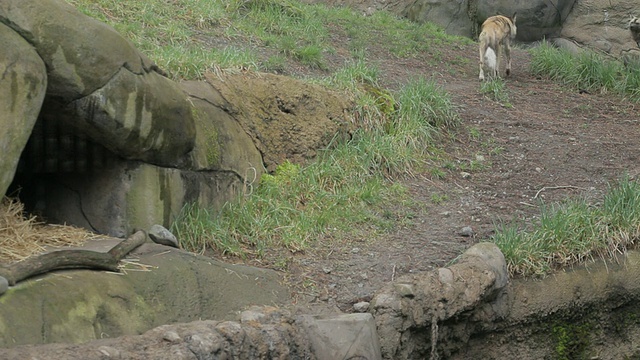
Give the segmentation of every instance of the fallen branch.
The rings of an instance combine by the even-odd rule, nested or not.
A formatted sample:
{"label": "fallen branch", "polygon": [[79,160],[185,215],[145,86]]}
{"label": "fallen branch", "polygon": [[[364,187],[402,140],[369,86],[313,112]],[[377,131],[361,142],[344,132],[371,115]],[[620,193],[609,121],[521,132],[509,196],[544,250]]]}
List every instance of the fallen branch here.
{"label": "fallen branch", "polygon": [[147,236],[144,231],[138,231],[130,236],[125,240],[121,242],[105,253],[87,250],[58,250],[43,254],[12,264],[8,266],[0,265],[0,276],[6,278],[10,286],[14,285],[18,282],[33,276],[56,270],[85,268],[105,270],[119,272],[118,264],[122,258],[146,241]]}
{"label": "fallen branch", "polygon": [[584,188],[582,188],[575,186],[567,185],[569,186],[560,186],[544,187],[539,190],[533,198],[534,199],[538,198],[538,197],[542,191],[548,190],[563,189],[569,188],[576,189],[583,189],[584,191]]}

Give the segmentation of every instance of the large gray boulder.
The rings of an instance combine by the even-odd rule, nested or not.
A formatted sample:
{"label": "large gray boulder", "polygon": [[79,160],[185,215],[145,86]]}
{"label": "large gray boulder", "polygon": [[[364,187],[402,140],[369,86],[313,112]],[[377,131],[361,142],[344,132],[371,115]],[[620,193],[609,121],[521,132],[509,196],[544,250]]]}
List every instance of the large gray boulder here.
{"label": "large gray boulder", "polygon": [[[3,195],[10,181],[15,178],[14,187],[23,189],[20,196],[29,211],[35,211],[52,221],[80,226],[101,233],[122,237],[136,229],[158,224],[169,228],[184,206],[195,201],[201,206],[215,209],[257,185],[262,174],[285,160],[303,162],[315,156],[317,149],[327,146],[336,135],[347,136],[354,124],[348,117],[350,102],[321,87],[286,77],[263,74],[219,74],[204,81],[175,82],[164,76],[164,72],[112,28],[82,14],[63,0],[45,0],[34,2],[9,0],[0,2],[0,23],[7,25],[12,37],[1,35],[6,49],[21,49],[25,46],[40,63],[42,77],[46,66],[48,83],[17,90],[20,96],[33,99],[33,106],[14,107],[11,119],[29,119],[23,124],[8,124],[7,128],[15,129],[4,142],[14,150],[4,152],[8,171],[3,171]],[[10,56],[18,56],[8,51],[2,64],[11,64]],[[37,78],[38,70],[24,70]],[[39,88],[40,98],[29,92]]]}
{"label": "large gray boulder", "polygon": [[[509,281],[505,257],[494,243],[479,243],[470,248],[462,255],[457,263],[449,267],[437,269],[430,273],[405,276],[377,292],[371,303],[372,311],[377,325],[383,359],[409,359],[421,353],[427,353],[438,340],[437,328],[439,323],[447,323],[486,302],[492,302],[507,286]],[[424,342],[425,333],[431,335],[431,342]]]}
{"label": "large gray boulder", "polygon": [[[126,335],[136,335],[160,325],[205,319],[226,320],[236,319],[238,312],[255,305],[286,304],[289,300],[289,292],[283,284],[280,275],[274,271],[224,263],[170,247],[151,243],[145,243],[129,255],[129,260],[124,261],[122,272],[117,274],[102,271],[72,270],[20,282],[2,295],[2,305],[0,309],[0,358],[5,359],[6,348],[27,344],[60,343],[77,343]],[[84,246],[84,250],[107,251],[118,243],[118,239],[104,239],[90,242]]]}
{"label": "large gray boulder", "polygon": [[411,20],[418,22],[430,22],[438,25],[444,29],[447,33],[457,35],[471,37],[477,35],[475,28],[475,22],[476,22],[474,9],[475,1],[471,0],[420,0],[413,2],[407,2],[405,7],[401,12],[402,15]]}
{"label": "large gray boulder", "polygon": [[498,14],[506,15],[510,16],[517,12],[517,26],[518,30],[517,37],[519,41],[529,42],[538,40],[558,34],[562,27],[565,20],[576,2],[576,0],[560,0],[556,1],[536,0],[477,0],[477,21],[479,25],[488,17]]}
{"label": "large gray boulder", "polygon": [[141,160],[164,166],[176,166],[184,163],[188,152],[194,147],[195,135],[192,113],[186,96],[176,84],[166,79],[156,71],[157,67],[111,27],[80,13],[72,6],[61,0],[45,0],[34,2],[7,0],[0,3],[0,22],[7,24],[29,42],[47,66],[49,79],[44,112],[55,113],[55,119],[91,138],[123,158]]}
{"label": "large gray boulder", "polygon": [[553,2],[542,0],[519,0],[515,1],[497,0],[459,0],[453,1],[431,0],[419,0],[414,2],[408,1],[400,1],[402,5],[394,7],[397,12],[411,20],[419,22],[430,22],[441,26],[447,33],[457,35],[472,37],[477,37],[479,28],[487,17],[499,14],[510,16],[517,12],[518,40],[523,41],[535,41],[549,36],[556,35],[560,32],[562,25],[577,0],[564,0]]}
{"label": "large gray boulder", "polygon": [[28,140],[41,108],[47,86],[47,77],[45,65],[32,46],[14,31],[6,26],[0,23],[0,86],[0,128],[4,130],[0,131],[0,151],[2,155],[0,159],[0,193],[4,195],[14,176],[20,155]]}
{"label": "large gray boulder", "polygon": [[624,50],[638,47],[633,40],[628,28],[629,14],[638,14],[640,9],[636,0],[626,0],[616,1],[613,7],[610,1],[600,0],[582,0],[577,3],[567,18],[562,30],[561,36],[586,46],[617,56]]}

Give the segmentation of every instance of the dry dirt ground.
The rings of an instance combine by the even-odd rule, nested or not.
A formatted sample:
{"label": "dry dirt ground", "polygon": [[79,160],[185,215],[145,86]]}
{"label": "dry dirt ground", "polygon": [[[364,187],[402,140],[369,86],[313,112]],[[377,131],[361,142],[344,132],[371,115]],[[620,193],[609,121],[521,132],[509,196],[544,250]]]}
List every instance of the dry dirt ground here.
{"label": "dry dirt ground", "polygon": [[[394,89],[418,76],[433,79],[449,93],[462,119],[462,124],[440,142],[445,152],[429,169],[403,181],[417,204],[411,224],[374,238],[352,240],[340,245],[318,246],[312,251],[294,254],[287,275],[295,299],[301,308],[314,307],[352,312],[354,303],[370,300],[378,289],[403,274],[430,270],[447,264],[476,242],[489,240],[498,223],[522,220],[529,224],[539,215],[539,202],[551,204],[569,197],[583,196],[597,203],[610,184],[625,174],[635,177],[640,173],[640,105],[613,95],[583,92],[533,75],[529,72],[530,55],[523,45],[515,49],[512,74],[506,82],[507,101],[498,102],[481,93],[477,70],[477,45],[470,44],[439,51],[437,60],[431,54],[423,54],[407,59],[399,59],[381,48],[368,48],[368,60],[380,70],[380,86]],[[334,44],[337,50],[328,66],[340,66],[345,59],[338,54],[348,54],[348,45],[336,37]],[[287,74],[303,75],[309,70],[292,66]],[[472,227],[473,236],[461,236],[463,227]],[[443,172],[444,176],[435,178],[433,168]]]}

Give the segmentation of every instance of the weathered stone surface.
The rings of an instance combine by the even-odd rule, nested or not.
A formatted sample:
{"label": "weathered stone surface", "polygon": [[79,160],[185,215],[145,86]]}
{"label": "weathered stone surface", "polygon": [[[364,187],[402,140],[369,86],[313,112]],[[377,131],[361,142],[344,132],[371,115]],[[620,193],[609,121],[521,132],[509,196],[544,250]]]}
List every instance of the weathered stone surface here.
{"label": "weathered stone surface", "polygon": [[230,172],[202,171],[193,171],[159,167],[145,163],[124,161],[116,163],[98,172],[87,173],[80,177],[74,177],[63,174],[48,176],[45,185],[45,197],[41,200],[46,203],[46,214],[51,222],[62,222],[117,237],[125,237],[134,229],[148,229],[156,223],[169,228],[185,204],[196,202],[205,207],[219,208],[226,202],[242,193],[244,184],[238,176]]}
{"label": "weathered stone surface", "polygon": [[41,0],[37,1],[3,0],[0,4],[0,22],[7,24],[31,44],[47,65],[49,80],[47,95],[70,101],[90,94],[103,86],[123,67],[136,74],[142,74],[152,70],[153,64],[150,60],[134,48],[132,44],[121,36],[112,27],[80,13],[73,6],[62,0]]}
{"label": "weathered stone surface", "polygon": [[[208,258],[147,242],[131,254],[136,259],[135,264],[125,265],[124,275],[112,274],[100,271],[76,270],[46,275],[39,280],[27,280],[10,289],[3,295],[0,310],[0,348],[16,346],[22,344],[38,344],[56,342],[78,343],[96,339],[139,334],[153,327],[178,322],[187,322],[202,319],[234,319],[237,312],[251,305],[262,305],[285,302],[289,292],[280,284],[281,278],[272,271],[222,263]],[[114,241],[102,240],[108,242],[114,246]]]}
{"label": "weathered stone surface", "polygon": [[0,3],[0,21],[7,24],[28,41],[46,64],[48,75],[47,100],[43,107],[43,112],[55,113],[56,118],[75,128],[120,156],[129,159],[141,160],[164,166],[179,166],[186,160],[185,155],[194,147],[195,133],[191,109],[185,95],[176,84],[157,73],[155,65],[112,28],[79,12],[63,0],[46,0],[34,2],[7,0]]}
{"label": "weathered stone surface", "polygon": [[149,229],[148,234],[149,238],[154,242],[158,244],[179,248],[179,243],[176,237],[167,229],[161,225],[155,224]]}
{"label": "weathered stone surface", "polygon": [[517,12],[517,25],[518,29],[517,40],[526,42],[540,40],[546,37],[559,33],[567,16],[572,9],[577,0],[563,0],[550,2],[545,0],[477,0],[477,11],[478,23],[480,24],[488,17],[498,14],[506,15],[510,16]]}
{"label": "weathered stone surface", "polygon": [[557,37],[550,40],[550,43],[557,47],[557,48],[565,50],[575,55],[581,54],[580,53],[584,50],[574,41],[572,41],[561,37]]}
{"label": "weathered stone surface", "polygon": [[622,50],[637,47],[628,29],[629,15],[638,13],[638,2],[634,0],[621,0],[612,5],[610,1],[602,0],[582,0],[577,2],[568,16],[562,29],[561,36],[587,46],[618,56]]}
{"label": "weathered stone surface", "polygon": [[[103,145],[116,154],[127,159],[135,159],[162,166],[183,166],[187,160],[187,153],[191,151],[195,143],[195,129],[192,106],[187,100],[187,96],[176,83],[154,72],[138,75],[123,67],[118,70],[106,84],[89,95],[73,101],[61,109],[69,114],[66,118],[68,125],[89,136],[95,141]],[[45,107],[43,111],[49,111],[54,109]]]}
{"label": "weathered stone surface", "polygon": [[340,5],[346,5],[366,11],[382,9],[390,11],[416,22],[430,22],[438,25],[444,29],[447,33],[475,38],[478,34],[478,28],[486,18],[498,14],[510,16],[517,12],[518,41],[530,41],[539,40],[545,37],[559,33],[576,0],[564,0],[551,2],[543,0],[457,0],[453,1],[439,0],[421,0],[413,1],[405,0],[393,1],[375,0],[371,1],[351,0],[311,1],[306,2],[319,2]]}
{"label": "weathered stone surface", "polygon": [[348,314],[326,317],[307,315],[300,316],[298,320],[311,343],[311,348],[316,359],[321,360],[348,359],[357,359],[380,360],[381,356],[375,322],[371,314]]}
{"label": "weathered stone surface", "polygon": [[[125,336],[118,339],[99,340],[80,345],[53,344],[36,347],[25,346],[6,350],[3,354],[3,359],[12,360],[35,358],[44,360],[65,359],[80,359],[87,360],[111,358],[117,359],[174,360],[212,359],[236,359],[240,360],[271,359],[315,359],[309,348],[309,340],[301,337],[292,324],[283,321],[264,325],[214,321],[197,321],[187,324],[166,325],[151,330],[140,336]],[[166,340],[165,335],[173,332],[177,337],[172,336],[172,341]],[[37,348],[43,349],[42,354]]]}
{"label": "weathered stone surface", "polygon": [[471,319],[475,325],[467,328],[492,336],[470,337],[466,344],[448,358],[456,360],[481,359],[490,358],[492,354],[502,354],[503,358],[519,358],[540,359],[557,357],[558,333],[563,332],[582,346],[581,355],[603,354],[606,359],[618,359],[633,358],[640,355],[636,340],[640,334],[637,317],[640,312],[640,254],[636,251],[631,251],[617,259],[607,262],[599,261],[556,273],[544,279],[514,279],[497,300],[477,309]]}
{"label": "weathered stone surface", "polygon": [[471,7],[476,2],[471,0],[434,0],[409,2],[406,7],[402,10],[401,14],[409,19],[420,23],[429,22],[436,24],[443,28],[447,33],[451,34],[471,37],[477,35],[474,31],[474,27],[476,20]]}
{"label": "weathered stone surface", "polygon": [[[178,84],[164,77],[155,65],[112,28],[80,13],[63,0],[46,0],[35,2],[8,0],[0,3],[0,22],[10,25],[19,41],[31,44],[33,53],[45,62],[49,81],[42,106],[29,107],[32,114],[20,113],[18,117],[32,118],[40,112],[38,122],[15,127],[23,136],[23,140],[11,142],[15,150],[6,161],[13,169],[2,173],[10,183],[20,153],[33,126],[38,132],[35,140],[23,154],[22,168],[28,170],[20,174],[15,186],[24,189],[20,195],[29,205],[53,222],[64,222],[114,236],[125,236],[134,228],[147,228],[155,223],[168,227],[185,203],[195,202],[216,208],[242,192],[251,192],[265,170],[272,170],[285,159],[300,163],[312,158],[336,136],[347,137],[354,126],[348,114],[351,102],[324,88],[286,77],[267,74],[210,75],[207,82],[192,81]],[[31,186],[45,189],[35,199]],[[52,151],[43,147],[43,143],[52,144]],[[4,46],[9,49],[18,48],[12,43]]]}
{"label": "weathered stone surface", "polygon": [[[411,358],[417,354],[428,353],[432,343],[421,338],[439,324],[471,310],[487,301],[491,301],[509,282],[504,257],[495,244],[487,243],[479,243],[467,250],[457,263],[444,270],[435,270],[427,274],[413,275],[399,278],[396,283],[388,286],[378,292],[372,301],[372,313],[375,317],[380,340],[383,359],[402,359]],[[400,283],[413,288],[412,295],[408,296],[403,292],[398,292]]]}
{"label": "weathered stone surface", "polygon": [[0,276],[0,295],[4,294],[8,289],[8,280],[5,278]]}
{"label": "weathered stone surface", "polygon": [[0,137],[0,194],[4,194],[14,177],[20,155],[27,142],[40,110],[47,87],[47,78],[45,65],[38,55],[28,43],[14,31],[0,23],[0,76]]}
{"label": "weathered stone surface", "polygon": [[262,156],[251,138],[245,131],[240,124],[227,110],[231,107],[217,90],[206,81],[186,81],[180,84],[189,97],[190,101],[193,105],[195,110],[196,142],[194,149],[191,153],[192,163],[191,167],[196,170],[218,170],[235,173],[239,177],[251,182],[257,180],[264,171],[262,163]]}

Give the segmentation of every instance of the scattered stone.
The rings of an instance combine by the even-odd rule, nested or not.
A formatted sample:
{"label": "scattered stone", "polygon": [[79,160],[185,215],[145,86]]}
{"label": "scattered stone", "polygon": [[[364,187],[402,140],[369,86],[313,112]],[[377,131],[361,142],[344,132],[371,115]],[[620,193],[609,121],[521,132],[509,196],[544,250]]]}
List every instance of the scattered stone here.
{"label": "scattered stone", "polygon": [[330,274],[332,272],[332,268],[328,267],[323,267],[323,272],[326,274]]}
{"label": "scattered stone", "polygon": [[362,301],[364,302],[359,302],[353,305],[353,308],[355,312],[359,313],[363,313],[368,311],[370,303],[368,302],[366,302]]}
{"label": "scattered stone", "polygon": [[0,276],[0,295],[4,293],[8,290],[8,280],[5,278]]}
{"label": "scattered stone", "polygon": [[167,341],[171,343],[178,343],[182,340],[178,333],[174,331],[166,331],[163,335],[163,340]]}
{"label": "scattered stone", "polygon": [[477,154],[476,155],[476,160],[480,162],[484,162],[485,161],[485,157],[483,155]]}
{"label": "scattered stone", "polygon": [[464,179],[469,179],[471,176],[471,174],[467,172],[460,172],[460,176]]}
{"label": "scattered stone", "polygon": [[415,296],[414,290],[412,285],[408,284],[396,283],[398,284],[394,284],[394,287],[397,293],[401,295],[402,297],[406,297],[411,298]]}
{"label": "scattered stone", "polygon": [[112,347],[108,346],[101,346],[98,348],[98,352],[100,352],[100,353],[108,358],[117,358],[115,359],[121,358],[121,356],[120,351]]}
{"label": "scattered stone", "polygon": [[267,316],[263,313],[258,311],[250,310],[246,310],[248,311],[243,311],[240,316],[240,321],[241,323],[254,322],[262,323],[266,317]]}
{"label": "scattered stone", "polygon": [[471,227],[467,226],[466,226],[462,228],[459,233],[460,235],[465,237],[469,237],[473,236],[473,231]]}
{"label": "scattered stone", "polygon": [[439,268],[438,271],[439,279],[442,284],[452,284],[454,279],[453,273],[450,269],[446,268]]}
{"label": "scattered stone", "polygon": [[155,224],[149,230],[148,234],[152,241],[156,243],[177,248],[179,248],[179,244],[177,239],[171,232],[161,225]]}
{"label": "scattered stone", "polygon": [[351,253],[356,254],[360,252],[360,249],[357,247],[356,247],[352,249],[351,252]]}

